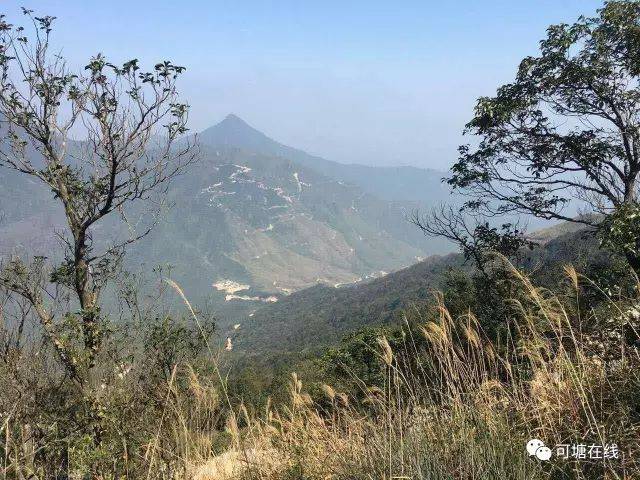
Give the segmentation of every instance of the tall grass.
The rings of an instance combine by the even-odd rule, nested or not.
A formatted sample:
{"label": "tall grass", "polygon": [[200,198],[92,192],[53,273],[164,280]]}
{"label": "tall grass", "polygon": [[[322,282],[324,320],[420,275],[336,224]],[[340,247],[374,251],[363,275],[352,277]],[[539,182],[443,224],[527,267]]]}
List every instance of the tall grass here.
{"label": "tall grass", "polygon": [[[222,347],[207,346],[212,368],[205,374],[184,363],[174,366],[161,400],[161,407],[152,419],[140,451],[132,451],[125,461],[144,468],[114,467],[112,476],[104,475],[95,478],[226,480],[259,479],[271,480],[316,479],[535,479],[539,478],[614,479],[640,478],[640,358],[637,346],[628,340],[630,331],[638,338],[636,328],[640,314],[633,299],[607,299],[596,309],[581,308],[580,290],[588,282],[570,267],[565,270],[573,291],[561,296],[535,286],[515,269],[511,272],[518,291],[511,300],[515,316],[502,340],[490,340],[472,311],[454,318],[439,295],[435,307],[415,324],[404,325],[400,344],[380,335],[375,345],[384,380],[383,385],[367,385],[359,378],[352,379],[359,389],[358,395],[348,394],[331,385],[322,385],[323,398],[312,397],[297,375],[292,374],[287,405],[267,405],[263,411],[252,411],[228,396],[227,379],[219,363]],[[13,425],[9,414],[0,427],[3,442],[0,479],[50,478],[36,461],[37,453],[29,435],[30,425]],[[618,444],[620,457],[592,460],[553,458],[546,462],[528,456],[524,447],[530,438],[539,438],[549,446],[564,444]],[[196,322],[197,316],[179,289]],[[65,441],[52,435],[52,441]],[[73,474],[66,478],[84,478]]]}
{"label": "tall grass", "polygon": [[[269,409],[263,415],[242,420],[246,428],[233,434],[242,436],[245,450],[232,449],[196,469],[195,478],[202,480],[225,478],[288,479],[383,479],[402,478],[421,479],[640,478],[638,456],[640,445],[640,379],[638,350],[627,346],[619,329],[634,325],[636,311],[621,302],[608,301],[602,311],[611,316],[601,323],[595,311],[582,318],[572,296],[559,297],[532,285],[529,279],[512,270],[522,295],[512,300],[519,313],[511,341],[499,346],[487,338],[472,312],[454,319],[441,301],[437,306],[437,318],[425,319],[419,330],[428,345],[422,348],[407,324],[403,344],[396,353],[384,337],[378,339],[380,362],[385,371],[385,388],[370,388],[363,384],[364,400],[357,402],[325,384],[326,402],[313,402],[295,374],[290,383],[290,405],[277,411]],[[553,457],[548,463],[528,456],[524,447],[530,438],[539,438],[551,447],[562,444],[618,444],[621,458],[595,459],[562,459]],[[566,273],[578,293],[578,274],[569,267]],[[419,358],[414,362],[406,362],[411,355]],[[600,325],[587,330],[585,324]]]}

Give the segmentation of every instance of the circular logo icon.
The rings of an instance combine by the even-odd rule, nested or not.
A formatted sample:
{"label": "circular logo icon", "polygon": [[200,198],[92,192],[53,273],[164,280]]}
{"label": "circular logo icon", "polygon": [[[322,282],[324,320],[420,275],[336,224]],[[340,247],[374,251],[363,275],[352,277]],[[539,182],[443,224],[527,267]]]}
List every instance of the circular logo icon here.
{"label": "circular logo icon", "polygon": [[532,439],[527,442],[526,449],[530,457],[531,456],[535,456],[538,460],[546,461],[550,459],[552,455],[551,449],[545,446],[544,442],[538,439]]}
{"label": "circular logo icon", "polygon": [[550,459],[552,454],[552,453],[551,449],[545,446],[541,446],[536,450],[535,455],[539,460],[546,461]]}
{"label": "circular logo icon", "polygon": [[544,446],[544,442],[538,439],[530,439],[526,446],[527,453],[528,451],[529,456],[535,456],[536,450],[539,448]]}

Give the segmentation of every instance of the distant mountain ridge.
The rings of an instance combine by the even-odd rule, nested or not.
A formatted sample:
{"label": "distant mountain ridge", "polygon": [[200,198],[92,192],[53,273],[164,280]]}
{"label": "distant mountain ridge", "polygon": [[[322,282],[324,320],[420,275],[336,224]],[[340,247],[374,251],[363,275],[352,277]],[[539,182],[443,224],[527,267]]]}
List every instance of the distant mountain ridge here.
{"label": "distant mountain ridge", "polygon": [[424,202],[435,205],[450,198],[450,189],[440,181],[446,174],[440,171],[409,166],[393,166],[377,167],[355,164],[344,164],[328,160],[282,144],[270,138],[250,125],[234,114],[229,114],[224,120],[198,134],[199,143],[211,146],[237,147],[270,155],[289,159],[334,179],[357,185],[365,191],[386,200]]}
{"label": "distant mountain ridge", "polygon": [[[149,270],[157,265],[170,265],[169,273],[196,303],[210,305],[222,323],[228,323],[240,313],[251,311],[266,303],[278,301],[293,292],[318,283],[337,285],[363,281],[412,264],[431,254],[446,252],[449,246],[426,237],[405,218],[415,209],[424,209],[440,201],[438,192],[447,190],[439,183],[439,174],[409,167],[385,168],[341,164],[310,155],[271,139],[232,114],[221,122],[198,135],[200,161],[170,185],[168,196],[173,207],[150,235],[129,249],[128,268]],[[22,252],[49,255],[55,244],[52,227],[60,228],[62,218],[50,192],[42,185],[7,170],[0,170],[0,209],[11,213],[0,226],[0,256],[22,244]],[[439,190],[426,184],[421,196],[406,185],[420,181],[423,177],[437,183]],[[26,241],[33,238],[47,240],[33,244]],[[48,198],[51,208],[43,208]]]}

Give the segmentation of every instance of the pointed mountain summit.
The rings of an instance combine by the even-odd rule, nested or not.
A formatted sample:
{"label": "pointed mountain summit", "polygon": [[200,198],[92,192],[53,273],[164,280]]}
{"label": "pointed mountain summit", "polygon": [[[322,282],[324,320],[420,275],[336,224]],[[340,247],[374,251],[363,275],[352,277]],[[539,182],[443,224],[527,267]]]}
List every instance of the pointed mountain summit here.
{"label": "pointed mountain summit", "polygon": [[252,128],[245,121],[235,114],[234,113],[230,113],[219,123],[222,125],[226,125],[235,126],[233,125],[243,128]]}
{"label": "pointed mountain summit", "polygon": [[198,136],[198,141],[203,145],[211,147],[231,147],[271,156],[282,157],[295,161],[303,165],[322,171],[327,164],[333,163],[318,157],[312,156],[300,150],[282,144],[272,139],[246,122],[235,114],[229,114],[219,123],[201,132]]}
{"label": "pointed mountain summit", "polygon": [[441,179],[446,173],[433,170],[407,166],[387,167],[377,167],[354,164],[343,164],[312,155],[274,140],[250,125],[235,114],[229,114],[224,120],[200,133],[197,138],[201,145],[216,148],[229,147],[275,157],[281,157],[313,170],[330,178],[350,184],[356,185],[368,193],[390,201],[406,201],[417,202],[431,206],[451,200],[448,187],[442,184]]}
{"label": "pointed mountain summit", "polygon": [[199,134],[199,140],[202,144],[215,147],[222,146],[235,147],[255,151],[267,153],[265,150],[273,150],[272,144],[276,143],[261,132],[252,127],[239,117],[233,114],[229,114],[219,123],[205,130]]}

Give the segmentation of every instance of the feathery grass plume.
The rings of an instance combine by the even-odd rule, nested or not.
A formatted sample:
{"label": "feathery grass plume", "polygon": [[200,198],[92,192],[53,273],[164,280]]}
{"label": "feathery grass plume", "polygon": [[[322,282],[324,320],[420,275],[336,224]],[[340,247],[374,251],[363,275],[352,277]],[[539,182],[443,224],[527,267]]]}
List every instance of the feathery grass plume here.
{"label": "feathery grass plume", "polygon": [[435,322],[429,320],[421,329],[422,332],[426,339],[435,347],[444,348],[447,344],[448,338],[446,332],[442,326]]}
{"label": "feathery grass plume", "polygon": [[330,385],[326,384],[322,384],[321,387],[322,390],[329,400],[333,401],[334,400],[336,396],[336,392],[335,391]]}
{"label": "feathery grass plume", "polygon": [[466,338],[471,345],[475,348],[480,348],[481,344],[480,338],[476,330],[472,326],[466,325],[462,327]]}
{"label": "feathery grass plume", "polygon": [[377,338],[377,342],[381,349],[382,350],[380,356],[384,362],[387,366],[391,366],[393,361],[393,352],[389,343],[386,337],[382,336]]}
{"label": "feathery grass plume", "polygon": [[571,283],[575,291],[578,292],[579,288],[579,277],[577,272],[573,265],[564,265],[563,268],[564,271],[566,276],[571,280]]}

